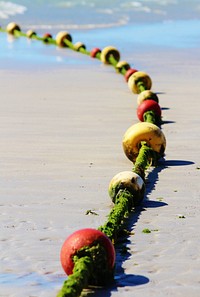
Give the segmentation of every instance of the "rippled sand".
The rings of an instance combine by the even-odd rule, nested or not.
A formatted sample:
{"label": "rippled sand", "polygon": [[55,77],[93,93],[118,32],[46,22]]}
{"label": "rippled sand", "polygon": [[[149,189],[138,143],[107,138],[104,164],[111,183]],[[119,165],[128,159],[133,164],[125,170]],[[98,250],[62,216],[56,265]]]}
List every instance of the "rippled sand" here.
{"label": "rippled sand", "polygon": [[[18,40],[13,45],[16,55],[8,49],[0,74],[1,105],[0,112],[1,123],[0,128],[1,141],[0,156],[0,206],[1,220],[0,271],[1,297],[38,296],[53,297],[61,287],[65,276],[60,265],[59,254],[62,243],[69,234],[78,229],[86,227],[98,228],[104,221],[111,208],[111,202],[107,192],[108,183],[113,176],[122,170],[131,170],[132,164],[124,156],[121,143],[124,132],[132,124],[138,122],[136,115],[137,96],[130,93],[123,77],[115,73],[114,69],[88,57],[67,51],[59,51],[50,47],[44,48],[29,43],[31,53],[28,59]],[[117,253],[116,272],[116,284],[110,288],[97,290],[90,296],[153,296],[189,296],[198,297],[200,293],[199,280],[200,255],[198,226],[200,212],[198,207],[200,197],[199,180],[200,168],[199,147],[199,100],[200,92],[198,87],[200,71],[198,49],[161,49],[149,47],[147,51],[136,48],[132,54],[130,49],[122,51],[122,56],[138,69],[146,71],[151,76],[153,83],[153,90],[159,94],[160,104],[163,109],[163,124],[162,128],[167,140],[166,158],[161,161],[158,167],[149,171],[146,196],[141,210],[133,215],[130,221],[134,235],[130,236],[126,244],[129,253],[123,256]],[[86,215],[87,210],[91,210],[99,215]],[[141,232],[147,228],[151,230],[149,234]]]}

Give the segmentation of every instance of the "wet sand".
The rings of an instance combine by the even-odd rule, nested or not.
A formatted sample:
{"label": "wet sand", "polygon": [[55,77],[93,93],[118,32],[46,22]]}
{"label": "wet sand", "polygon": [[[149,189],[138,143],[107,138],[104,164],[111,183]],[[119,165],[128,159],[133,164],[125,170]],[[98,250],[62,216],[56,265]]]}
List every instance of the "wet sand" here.
{"label": "wet sand", "polygon": [[[66,277],[62,270],[59,259],[60,248],[66,237],[76,230],[85,227],[97,228],[104,222],[112,206],[107,190],[111,178],[120,171],[131,170],[132,164],[126,158],[122,149],[122,136],[131,124],[139,122],[136,116],[137,96],[130,93],[122,75],[116,74],[112,67],[103,65],[98,61],[85,62],[89,57],[82,56],[78,57],[76,53],[69,53],[71,58],[79,61],[75,65],[58,63],[51,68],[43,66],[37,61],[30,67],[24,62],[23,66],[0,70],[1,107],[0,112],[1,123],[0,127],[1,141],[0,168],[1,254],[0,267],[1,289],[0,296],[55,296]],[[157,168],[148,171],[146,196],[141,210],[134,214],[130,221],[134,234],[128,238],[129,255],[117,255],[116,284],[110,288],[97,290],[90,296],[153,296],[191,296],[196,297],[200,295],[199,278],[200,255],[198,226],[200,213],[198,205],[200,197],[199,180],[200,168],[199,145],[199,101],[200,91],[198,87],[200,71],[198,51],[194,49],[186,50],[159,50],[151,47],[148,51],[135,51],[134,56],[128,51],[122,52],[122,56],[140,70],[144,70],[151,76],[153,83],[153,91],[158,92],[164,122],[162,128],[167,140],[166,155]],[[91,210],[99,215],[86,215],[87,210]],[[148,234],[141,232],[146,228],[152,231]],[[58,53],[58,57],[63,58],[63,54]]]}

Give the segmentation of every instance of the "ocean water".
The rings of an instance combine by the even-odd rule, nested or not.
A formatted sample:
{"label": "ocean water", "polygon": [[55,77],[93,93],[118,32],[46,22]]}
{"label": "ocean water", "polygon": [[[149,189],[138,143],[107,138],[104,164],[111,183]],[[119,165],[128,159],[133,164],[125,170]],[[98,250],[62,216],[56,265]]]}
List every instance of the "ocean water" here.
{"label": "ocean water", "polygon": [[69,29],[86,29],[110,27],[130,24],[141,23],[166,21],[198,19],[200,16],[200,2],[197,0],[141,0],[135,1],[121,0],[72,0],[68,1],[64,0],[40,0],[33,1],[27,0],[19,0],[17,1],[0,1],[0,17],[1,23],[5,24],[5,20],[13,19],[14,18],[21,21],[24,25],[34,26],[36,28],[57,28],[66,27]]}
{"label": "ocean water", "polygon": [[[69,31],[73,36],[73,41],[82,41],[90,48],[95,46],[102,47],[109,45],[117,46],[124,51],[134,48],[145,50],[145,48],[154,47],[158,49],[188,49],[200,47],[200,0],[141,0],[135,1],[103,0],[99,1],[95,0],[37,0],[33,1],[27,0],[17,0],[15,1],[0,1],[0,26],[5,27],[11,20],[16,22],[21,26],[22,32],[33,28],[39,35],[48,32],[54,35],[61,30]],[[51,57],[50,51],[43,53],[42,45],[36,45],[33,52],[33,48],[21,41],[13,45],[9,39],[9,44],[5,44],[5,37],[0,33],[0,59],[4,58],[4,64],[7,59],[13,58],[18,59],[24,58],[24,51],[29,47],[29,55],[26,54],[27,60],[41,59],[40,63],[45,61],[49,62]],[[18,54],[11,52],[16,47]],[[71,63],[75,63],[75,60],[71,59]],[[62,57],[55,60],[62,59]]]}
{"label": "ocean water", "polygon": [[40,0],[31,1],[29,0],[0,1],[0,21],[4,24],[6,20],[13,18],[19,19],[26,25],[30,25],[39,28],[56,28],[65,27],[74,29],[81,28],[85,29],[109,27],[136,23],[159,22],[163,21],[199,19],[200,15],[200,4],[199,0],[146,0],[130,1],[126,0],[122,1],[118,0],[72,0],[68,1],[64,0]]}

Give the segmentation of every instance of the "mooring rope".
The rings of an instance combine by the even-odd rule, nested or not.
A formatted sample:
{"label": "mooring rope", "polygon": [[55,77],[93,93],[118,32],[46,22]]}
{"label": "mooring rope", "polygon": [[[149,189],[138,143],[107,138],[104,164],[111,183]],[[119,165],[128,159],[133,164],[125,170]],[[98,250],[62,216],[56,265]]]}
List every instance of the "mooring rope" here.
{"label": "mooring rope", "polygon": [[67,32],[62,31],[58,33],[55,39],[48,33],[44,34],[43,37],[38,36],[35,31],[30,30],[26,33],[22,32],[20,27],[15,23],[9,23],[6,29],[0,28],[0,32],[6,32],[16,37],[24,37],[33,39],[61,47],[65,47],[97,59],[114,67],[116,71],[124,76],[130,90],[135,94],[139,94],[138,101],[139,102],[137,111],[138,117],[141,122],[131,126],[126,132],[123,139],[123,150],[129,160],[133,163],[133,167],[131,171],[121,172],[114,176],[109,185],[109,194],[113,203],[113,207],[108,215],[106,222],[97,229],[84,229],[76,232],[66,239],[61,251],[61,262],[64,269],[68,276],[57,296],[58,297],[75,297],[80,296],[82,290],[90,285],[105,285],[113,280],[114,276],[115,251],[111,244],[115,244],[119,236],[119,231],[123,229],[124,223],[131,215],[135,207],[141,204],[144,197],[145,189],[145,181],[146,169],[153,165],[156,166],[158,161],[164,154],[166,143],[165,137],[159,127],[161,123],[161,111],[156,94],[150,91],[152,83],[151,78],[145,73],[132,68],[126,61],[120,61],[120,52],[114,47],[110,46],[106,47],[102,50],[98,48],[94,48],[89,52],[83,43],[79,42],[73,44],[71,35]]}

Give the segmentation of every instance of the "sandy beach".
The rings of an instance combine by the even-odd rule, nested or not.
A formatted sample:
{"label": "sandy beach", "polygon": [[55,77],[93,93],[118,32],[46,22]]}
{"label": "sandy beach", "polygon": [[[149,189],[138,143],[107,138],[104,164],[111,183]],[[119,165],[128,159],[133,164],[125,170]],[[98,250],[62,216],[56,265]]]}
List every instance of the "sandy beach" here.
{"label": "sandy beach", "polygon": [[[122,147],[122,137],[130,125],[138,122],[136,114],[137,96],[131,93],[122,75],[116,74],[114,69],[88,57],[69,51],[59,51],[50,47],[48,61],[41,65],[39,54],[42,48],[36,49],[38,59],[29,61],[27,57],[13,60],[7,57],[0,71],[1,106],[0,113],[1,122],[0,129],[1,138],[0,169],[0,202],[1,222],[0,297],[28,297],[52,297],[56,295],[66,277],[60,265],[59,254],[64,241],[72,232],[85,227],[98,228],[105,220],[112,206],[107,190],[111,178],[120,171],[131,170],[133,164],[125,157]],[[88,296],[101,297],[119,296],[130,297],[155,296],[196,297],[200,296],[200,279],[199,275],[200,259],[199,235],[198,227],[200,211],[198,206],[200,198],[199,177],[200,173],[199,140],[199,102],[200,90],[198,86],[200,73],[199,60],[199,49],[166,48],[160,49],[152,46],[147,49],[140,50],[136,48],[133,55],[129,49],[122,51],[122,57],[140,70],[146,71],[151,77],[153,82],[153,91],[158,92],[164,124],[162,128],[167,140],[166,157],[160,161],[159,166],[148,171],[146,195],[141,210],[134,213],[130,220],[130,226],[134,234],[129,237],[127,242],[128,254],[124,255],[117,253],[115,284],[110,287],[88,292]],[[91,210],[98,215],[86,215],[87,210]],[[141,232],[146,228],[152,231],[148,234]],[[58,62],[46,63],[54,59]]]}

